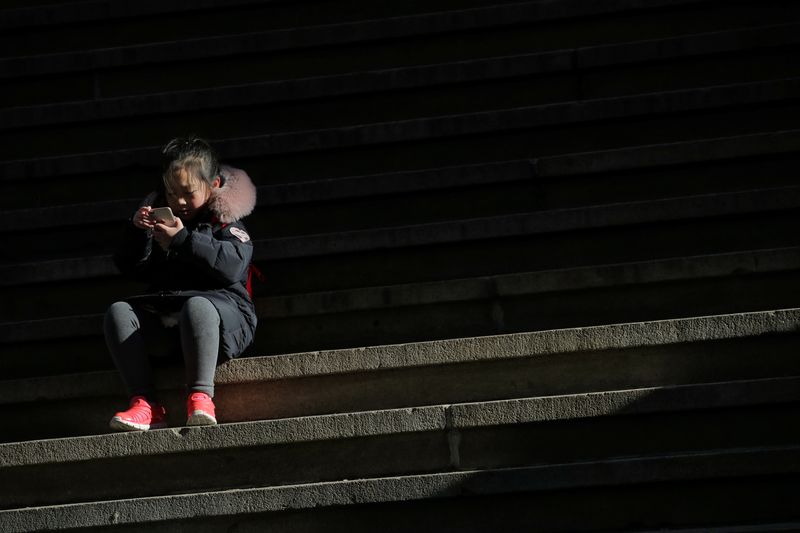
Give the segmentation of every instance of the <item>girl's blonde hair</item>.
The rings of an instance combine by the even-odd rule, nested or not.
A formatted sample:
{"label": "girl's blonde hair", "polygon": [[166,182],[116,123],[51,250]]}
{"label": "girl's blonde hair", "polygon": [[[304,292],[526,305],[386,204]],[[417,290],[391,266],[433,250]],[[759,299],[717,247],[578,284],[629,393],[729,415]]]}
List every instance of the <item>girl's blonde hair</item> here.
{"label": "girl's blonde hair", "polygon": [[172,187],[174,177],[180,170],[185,169],[192,180],[209,188],[219,174],[219,165],[216,153],[207,141],[197,137],[173,138],[162,149],[163,161],[162,178],[164,187],[168,192]]}

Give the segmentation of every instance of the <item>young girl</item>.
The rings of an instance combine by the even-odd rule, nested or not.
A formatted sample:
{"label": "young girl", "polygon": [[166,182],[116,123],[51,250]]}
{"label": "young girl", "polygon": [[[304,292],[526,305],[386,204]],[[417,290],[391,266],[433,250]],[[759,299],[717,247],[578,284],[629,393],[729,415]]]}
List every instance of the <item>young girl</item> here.
{"label": "young girl", "polygon": [[[187,391],[187,425],[217,424],[213,400],[215,370],[220,357],[227,359],[240,355],[252,342],[257,321],[253,302],[248,292],[248,272],[253,250],[251,239],[240,219],[252,212],[256,202],[256,190],[246,173],[238,169],[219,165],[211,147],[200,138],[173,139],[164,148],[163,187],[148,196],[133,216],[114,260],[124,275],[149,282],[149,293],[114,303],[106,313],[104,329],[107,346],[131,397],[129,409],[115,414],[109,423],[113,429],[124,431],[153,429],[166,426],[165,411],[156,397],[149,357],[181,353],[185,364]],[[153,208],[159,206],[170,206],[175,218],[173,222],[153,216]]]}

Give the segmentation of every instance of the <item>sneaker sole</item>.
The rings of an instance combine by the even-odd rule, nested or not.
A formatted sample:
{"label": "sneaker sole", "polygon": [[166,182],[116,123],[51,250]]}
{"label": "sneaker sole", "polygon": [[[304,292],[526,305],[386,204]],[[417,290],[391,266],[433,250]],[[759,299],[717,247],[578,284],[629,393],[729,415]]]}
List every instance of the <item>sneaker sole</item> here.
{"label": "sneaker sole", "polygon": [[109,426],[113,429],[119,431],[145,431],[153,429],[160,429],[168,427],[166,422],[161,422],[150,424],[140,424],[127,421],[115,416],[110,420]]}
{"label": "sneaker sole", "polygon": [[215,417],[201,410],[196,410],[188,417],[187,422],[188,427],[189,426],[216,425],[217,421]]}

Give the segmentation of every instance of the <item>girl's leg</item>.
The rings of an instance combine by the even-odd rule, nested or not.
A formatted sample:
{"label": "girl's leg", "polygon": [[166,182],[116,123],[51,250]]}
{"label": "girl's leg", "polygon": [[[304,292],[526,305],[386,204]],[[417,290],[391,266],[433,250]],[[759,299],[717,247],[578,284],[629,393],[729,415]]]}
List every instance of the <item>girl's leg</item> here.
{"label": "girl's leg", "polygon": [[220,337],[220,317],[218,311],[208,299],[203,297],[193,297],[185,302],[181,312],[180,323],[181,343],[185,364],[187,386],[190,392],[203,392],[211,398],[214,394],[214,380],[218,357]]}
{"label": "girl's leg", "polygon": [[119,371],[130,396],[143,396],[153,403],[157,400],[148,353],[168,351],[174,342],[156,315],[145,311],[139,311],[126,302],[115,302],[107,311],[104,322],[104,331],[107,347]]}

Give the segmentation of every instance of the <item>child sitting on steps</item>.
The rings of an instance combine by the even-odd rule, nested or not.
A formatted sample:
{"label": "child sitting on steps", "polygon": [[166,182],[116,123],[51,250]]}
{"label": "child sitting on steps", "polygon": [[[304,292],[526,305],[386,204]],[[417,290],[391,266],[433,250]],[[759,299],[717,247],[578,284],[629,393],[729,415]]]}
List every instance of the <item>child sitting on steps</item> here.
{"label": "child sitting on steps", "polygon": [[[244,171],[219,164],[211,147],[202,138],[173,139],[164,147],[163,186],[149,195],[133,216],[114,259],[123,275],[149,282],[148,294],[130,297],[111,305],[105,316],[104,331],[107,346],[130,396],[129,409],[115,414],[109,423],[113,429],[124,431],[153,429],[166,426],[165,409],[158,403],[149,357],[183,354],[187,391],[187,425],[216,425],[215,407],[213,402],[215,370],[218,362],[239,356],[253,341],[257,319],[247,280],[254,246],[241,219],[253,211],[256,201],[256,189]],[[154,218],[152,211],[157,206],[169,206],[175,215],[174,223]]]}

